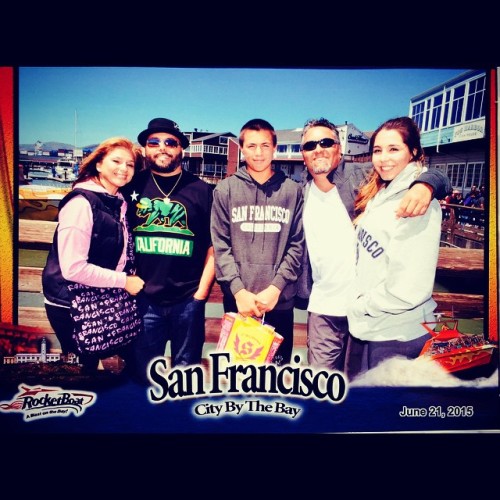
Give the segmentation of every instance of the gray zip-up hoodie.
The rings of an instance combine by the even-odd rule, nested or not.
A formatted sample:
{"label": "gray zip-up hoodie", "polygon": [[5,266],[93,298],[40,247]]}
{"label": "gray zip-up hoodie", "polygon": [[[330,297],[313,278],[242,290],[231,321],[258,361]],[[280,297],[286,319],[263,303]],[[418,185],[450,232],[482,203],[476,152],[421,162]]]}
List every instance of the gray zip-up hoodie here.
{"label": "gray zip-up hoodie", "polygon": [[303,196],[301,185],[291,180],[281,171],[276,171],[272,177],[263,184],[256,183],[244,166],[234,174],[218,183],[215,189],[211,217],[211,235],[214,248],[216,278],[225,294],[233,295],[243,288],[253,293],[258,293],[272,284],[282,291],[276,309],[285,309],[293,307],[297,280],[300,275],[304,245],[304,236],[302,222]]}
{"label": "gray zip-up hoodie", "polygon": [[441,235],[441,207],[437,200],[433,199],[425,215],[419,217],[395,219],[395,211],[410,185],[421,172],[416,163],[411,163],[369,202],[357,227],[355,295],[348,310],[349,329],[352,335],[363,340],[377,341],[392,340],[407,341],[426,334],[421,322],[434,320],[433,312],[436,306],[432,296]]}

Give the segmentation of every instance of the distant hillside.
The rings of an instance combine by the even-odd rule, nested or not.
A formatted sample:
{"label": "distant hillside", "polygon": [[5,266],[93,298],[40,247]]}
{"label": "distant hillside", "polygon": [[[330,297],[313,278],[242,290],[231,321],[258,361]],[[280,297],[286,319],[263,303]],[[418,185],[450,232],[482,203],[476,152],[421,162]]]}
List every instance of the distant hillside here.
{"label": "distant hillside", "polygon": [[[46,142],[42,144],[41,151],[48,151],[62,149],[73,150],[75,145],[52,141],[50,142]],[[35,144],[20,144],[19,147],[20,150],[24,150],[35,151]],[[77,146],[77,148],[86,149],[94,149],[98,144],[92,144],[92,145],[80,147],[81,146]]]}

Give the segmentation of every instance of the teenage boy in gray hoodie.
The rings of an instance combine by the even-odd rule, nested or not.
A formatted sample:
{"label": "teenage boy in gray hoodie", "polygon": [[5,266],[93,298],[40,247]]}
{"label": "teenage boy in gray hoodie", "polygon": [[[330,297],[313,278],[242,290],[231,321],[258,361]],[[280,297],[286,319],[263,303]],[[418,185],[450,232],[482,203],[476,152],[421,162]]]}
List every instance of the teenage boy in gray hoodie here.
{"label": "teenage boy in gray hoodie", "polygon": [[265,317],[265,322],[273,326],[284,338],[274,358],[276,364],[289,364],[293,347],[294,303],[297,281],[301,271],[304,237],[302,223],[303,196],[301,185],[290,179],[281,171],[272,169],[272,161],[276,150],[277,140],[275,130],[269,122],[261,119],[251,119],[240,130],[239,144],[247,165],[241,168],[233,175],[219,182],[215,188],[211,216],[211,235],[214,248],[216,278],[223,292],[224,312],[238,312],[245,316]]}

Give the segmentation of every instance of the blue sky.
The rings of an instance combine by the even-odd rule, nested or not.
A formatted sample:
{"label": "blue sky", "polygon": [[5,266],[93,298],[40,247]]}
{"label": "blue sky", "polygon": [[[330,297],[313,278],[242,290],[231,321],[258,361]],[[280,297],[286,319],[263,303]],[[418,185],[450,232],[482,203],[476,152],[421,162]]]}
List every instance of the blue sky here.
{"label": "blue sky", "polygon": [[464,72],[468,68],[350,69],[167,68],[121,67],[19,67],[19,143],[26,144],[55,141],[71,144],[80,147],[98,143],[111,136],[124,136],[136,141],[138,135],[152,118],[163,117],[175,120],[183,131],[202,130],[212,132],[232,132],[237,135],[242,125],[251,118],[265,118],[278,130],[302,127],[307,118],[323,116],[340,125],[346,122],[352,123],[362,131],[371,131],[388,118],[409,114],[409,99]]}

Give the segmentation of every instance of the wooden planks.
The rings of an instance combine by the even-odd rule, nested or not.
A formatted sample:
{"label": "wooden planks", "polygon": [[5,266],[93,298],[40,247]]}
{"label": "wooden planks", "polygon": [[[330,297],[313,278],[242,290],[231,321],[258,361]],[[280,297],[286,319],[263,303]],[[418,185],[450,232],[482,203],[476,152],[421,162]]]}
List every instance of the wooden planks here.
{"label": "wooden planks", "polygon": [[484,272],[484,249],[468,249],[449,247],[441,247],[439,253],[437,268],[438,271],[451,274],[457,273],[478,272]]}
{"label": "wooden planks", "polygon": [[51,244],[52,242],[54,232],[57,226],[57,222],[49,221],[44,221],[23,219],[19,219],[19,243],[36,243]]}
{"label": "wooden planks", "polygon": [[448,317],[457,317],[465,319],[476,319],[484,317],[484,296],[479,294],[452,293],[438,292],[434,292],[433,297],[437,304],[436,312],[438,312]]}
{"label": "wooden planks", "polygon": [[18,288],[20,292],[41,292],[42,288],[41,276],[43,270],[42,268],[32,267],[19,266],[18,271]]}

